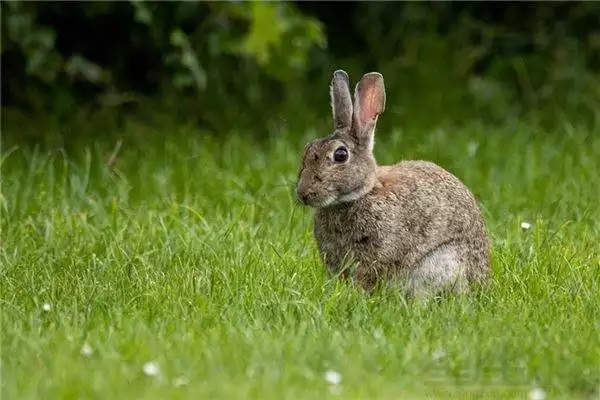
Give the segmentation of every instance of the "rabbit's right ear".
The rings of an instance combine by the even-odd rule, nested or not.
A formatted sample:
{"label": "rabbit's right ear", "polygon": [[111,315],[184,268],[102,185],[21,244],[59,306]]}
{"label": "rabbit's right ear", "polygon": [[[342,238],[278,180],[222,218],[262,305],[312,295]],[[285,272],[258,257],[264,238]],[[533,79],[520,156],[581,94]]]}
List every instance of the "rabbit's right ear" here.
{"label": "rabbit's right ear", "polygon": [[374,131],[377,120],[380,114],[382,114],[385,108],[386,98],[383,76],[377,72],[370,72],[363,76],[355,88],[355,94],[354,105],[356,128],[355,135],[359,144],[364,144],[372,151],[374,143]]}
{"label": "rabbit's right ear", "polygon": [[342,70],[336,70],[333,75],[330,88],[331,104],[335,130],[336,129],[343,129],[350,128],[352,124],[353,112],[353,107],[349,84],[349,78],[346,72]]}

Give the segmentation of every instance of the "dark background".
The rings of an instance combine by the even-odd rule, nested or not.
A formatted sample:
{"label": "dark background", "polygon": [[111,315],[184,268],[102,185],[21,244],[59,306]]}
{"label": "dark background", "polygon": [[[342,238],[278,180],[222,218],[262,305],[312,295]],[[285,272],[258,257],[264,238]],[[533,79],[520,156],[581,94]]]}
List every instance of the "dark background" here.
{"label": "dark background", "polygon": [[[292,125],[300,131],[329,116],[327,84],[334,69],[343,68],[350,73],[353,85],[362,73],[376,69],[384,74],[390,101],[388,111],[407,123],[427,126],[479,118],[489,123],[505,123],[515,118],[538,118],[551,125],[555,116],[567,114],[595,124],[600,104],[600,2],[302,2],[280,3],[222,2],[145,2],[2,2],[2,89],[3,133],[26,140],[43,141],[45,132],[10,129],[32,119],[52,118],[62,127],[100,115],[115,130],[130,116],[160,125],[162,119],[194,124],[216,135],[234,129],[251,130],[253,135],[266,135],[274,124]],[[69,135],[85,134],[83,130],[69,129]]]}

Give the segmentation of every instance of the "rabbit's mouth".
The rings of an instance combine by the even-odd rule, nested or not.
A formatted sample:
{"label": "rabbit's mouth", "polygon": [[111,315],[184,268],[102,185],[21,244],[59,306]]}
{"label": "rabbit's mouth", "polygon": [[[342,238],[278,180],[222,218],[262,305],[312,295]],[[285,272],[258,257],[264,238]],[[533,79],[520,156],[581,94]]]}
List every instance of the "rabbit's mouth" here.
{"label": "rabbit's mouth", "polygon": [[332,194],[321,194],[311,191],[296,191],[296,197],[299,203],[305,206],[316,208],[323,208],[338,203],[339,201],[338,197]]}
{"label": "rabbit's mouth", "polygon": [[328,196],[323,198],[321,197],[314,196],[310,194],[297,194],[297,200],[303,205],[315,208],[323,208],[333,204],[337,202],[336,197],[332,196]]}
{"label": "rabbit's mouth", "polygon": [[328,193],[319,193],[311,191],[296,191],[297,201],[303,205],[315,208],[323,208],[347,203],[351,203],[363,197],[371,189],[366,186],[361,186],[353,190],[345,192],[341,192],[330,189]]}

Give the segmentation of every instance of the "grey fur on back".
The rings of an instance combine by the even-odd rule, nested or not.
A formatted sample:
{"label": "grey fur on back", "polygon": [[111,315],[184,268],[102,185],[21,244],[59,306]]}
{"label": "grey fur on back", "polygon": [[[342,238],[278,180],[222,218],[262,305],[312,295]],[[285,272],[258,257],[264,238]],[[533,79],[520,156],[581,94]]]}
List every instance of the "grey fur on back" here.
{"label": "grey fur on back", "polygon": [[365,289],[371,288],[379,278],[393,279],[394,275],[407,274],[416,269],[426,257],[444,246],[460,248],[457,255],[464,268],[464,277],[470,282],[478,281],[487,276],[489,265],[489,250],[485,227],[476,202],[469,190],[454,176],[431,162],[423,161],[404,161],[392,167],[378,167],[378,182],[371,192],[353,202],[317,209],[314,220],[314,234],[325,263],[332,274],[340,273],[345,260],[352,261],[358,264],[353,275]]}

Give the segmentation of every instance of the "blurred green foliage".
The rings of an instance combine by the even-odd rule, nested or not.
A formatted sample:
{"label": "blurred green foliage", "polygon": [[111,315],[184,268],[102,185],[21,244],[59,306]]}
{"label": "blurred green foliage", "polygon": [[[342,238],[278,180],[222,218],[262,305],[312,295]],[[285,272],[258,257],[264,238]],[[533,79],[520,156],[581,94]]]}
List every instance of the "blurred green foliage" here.
{"label": "blurred green foliage", "polygon": [[490,122],[504,122],[527,115],[550,116],[568,114],[596,122],[600,108],[600,23],[600,2],[515,4],[390,2],[311,3],[299,2],[124,2],[54,3],[2,2],[2,106],[41,115],[50,113],[65,122],[92,112],[116,111],[120,114],[147,109],[150,120],[159,113],[177,119],[196,122],[212,131],[257,129],[292,123],[302,130],[317,121],[328,125],[328,83],[333,69],[343,68],[350,72],[353,82],[368,69],[384,72],[391,102],[386,112],[399,117],[391,119],[426,125],[462,121],[475,117]]}

